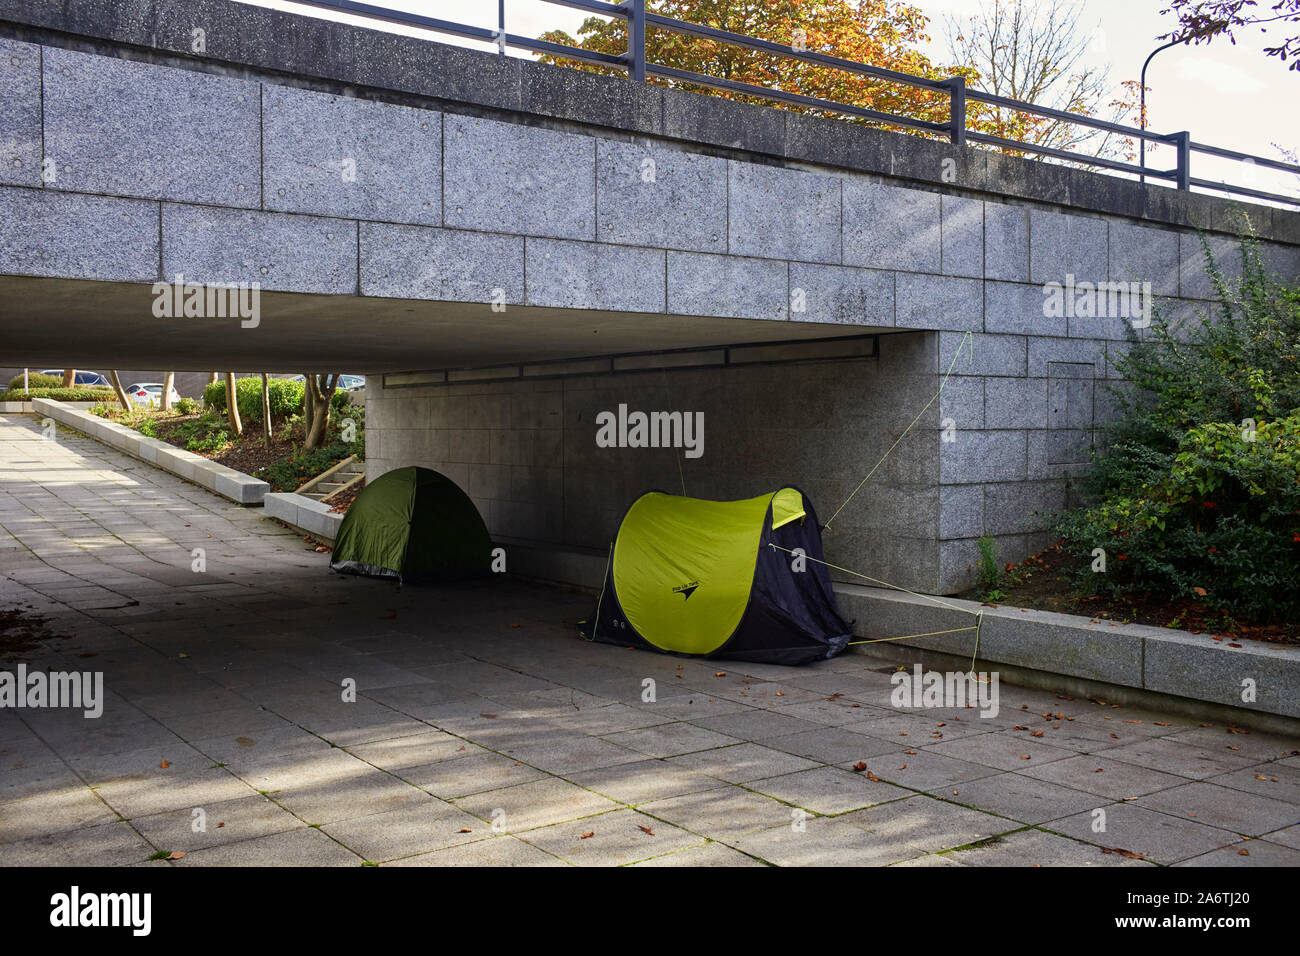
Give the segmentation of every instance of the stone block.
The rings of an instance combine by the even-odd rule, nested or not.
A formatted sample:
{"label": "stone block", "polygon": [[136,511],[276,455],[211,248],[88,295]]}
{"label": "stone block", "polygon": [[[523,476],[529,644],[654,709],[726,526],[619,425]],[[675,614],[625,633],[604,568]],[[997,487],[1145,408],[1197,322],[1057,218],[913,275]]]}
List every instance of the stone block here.
{"label": "stone block", "polygon": [[727,249],[727,161],[681,150],[597,139],[597,239],[603,242],[703,252],[725,253]]}
{"label": "stone block", "polygon": [[984,274],[986,278],[1018,282],[1029,282],[1029,208],[991,202],[985,202],[984,207]]}
{"label": "stone block", "polygon": [[742,318],[783,320],[789,317],[788,270],[787,263],[769,260],[691,253],[667,252],[667,313]]}
{"label": "stone block", "polygon": [[825,263],[840,263],[841,235],[841,185],[838,177],[772,166],[732,161],[729,165],[728,209],[729,253],[735,255]]}
{"label": "stone block", "polygon": [[506,305],[519,305],[524,303],[524,238],[513,236],[496,236],[478,232],[364,222],[360,224],[360,271],[361,295],[370,296],[484,303],[485,308],[498,301]]}
{"label": "stone block", "polygon": [[936,275],[915,275],[899,271],[896,280],[896,327],[901,328],[979,332],[983,326],[983,306],[980,280]]}
{"label": "stone block", "polygon": [[40,48],[36,45],[0,38],[0,156],[0,183],[39,187],[42,182],[42,118]]}
{"label": "stone block", "polygon": [[666,309],[665,288],[666,255],[664,251],[628,246],[541,239],[530,239],[526,250],[527,303],[534,306],[636,312],[661,313]]}
{"label": "stone block", "polygon": [[258,83],[242,79],[48,47],[43,51],[44,137],[45,155],[53,161],[56,178],[48,187],[72,191],[211,204],[233,207],[259,207],[261,200],[260,92]]}
{"label": "stone block", "polygon": [[916,189],[884,185],[857,178],[845,178],[843,185],[843,260],[844,264],[914,272],[940,273],[941,258],[940,194]]}
{"label": "stone block", "polygon": [[983,278],[985,273],[984,201],[945,195],[941,197],[941,231],[942,273],[949,275]]}
{"label": "stone block", "polygon": [[1026,478],[1026,432],[1014,430],[957,431],[956,442],[940,443],[940,482],[946,484],[991,481],[1021,480]]}
{"label": "stone block", "polygon": [[892,328],[894,324],[894,273],[853,267],[799,263],[790,263],[789,274],[792,320],[799,321]]}
{"label": "stone block", "polygon": [[[0,273],[111,281],[154,282],[158,277],[158,205],[152,202],[58,193],[48,190],[0,187]],[[148,288],[141,292],[140,316],[151,317]]]}
{"label": "stone block", "polygon": [[447,114],[444,125],[444,224],[453,227],[544,237],[595,240],[595,137],[477,118]]}
{"label": "stone block", "polygon": [[1033,283],[1064,282],[1067,275],[1073,275],[1076,280],[1103,281],[1108,274],[1108,222],[1102,219],[1033,208],[1030,212],[1030,278]]}
{"label": "stone block", "polygon": [[263,83],[263,180],[266,209],[327,216],[440,226],[442,219],[442,114],[434,111]]}
{"label": "stone block", "polygon": [[357,287],[357,222],[348,220],[173,204],[163,204],[163,274],[170,279],[179,273],[189,283],[258,283],[262,290],[312,293],[355,294]]}

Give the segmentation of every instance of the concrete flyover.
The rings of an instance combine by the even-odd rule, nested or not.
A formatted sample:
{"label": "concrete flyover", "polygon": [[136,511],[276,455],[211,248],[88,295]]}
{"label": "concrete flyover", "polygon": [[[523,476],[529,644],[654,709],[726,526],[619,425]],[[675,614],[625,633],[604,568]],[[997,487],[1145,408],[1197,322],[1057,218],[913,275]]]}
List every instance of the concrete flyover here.
{"label": "concrete flyover", "polygon": [[[756,494],[784,481],[804,487],[828,518],[930,398],[965,341],[944,393],[837,521],[826,542],[830,560],[906,587],[948,593],[969,583],[977,536],[994,534],[1007,561],[1045,544],[1045,513],[1062,505],[1114,403],[1109,391],[1132,317],[1058,315],[1044,305],[1049,283],[1148,283],[1158,305],[1186,317],[1211,299],[1201,237],[1231,270],[1238,214],[1247,211],[1270,267],[1290,278],[1300,274],[1300,215],[790,113],[597,76],[223,0],[63,4],[0,0],[0,320],[6,365],[340,369],[368,372],[369,474],[416,462],[444,470],[474,496],[495,534],[555,553],[602,553],[624,508],[638,492],[657,486],[712,498]],[[595,416],[619,408],[705,412],[706,452],[696,460],[669,448],[598,448]],[[179,276],[187,283],[258,285],[257,316],[159,317],[159,288]]]}

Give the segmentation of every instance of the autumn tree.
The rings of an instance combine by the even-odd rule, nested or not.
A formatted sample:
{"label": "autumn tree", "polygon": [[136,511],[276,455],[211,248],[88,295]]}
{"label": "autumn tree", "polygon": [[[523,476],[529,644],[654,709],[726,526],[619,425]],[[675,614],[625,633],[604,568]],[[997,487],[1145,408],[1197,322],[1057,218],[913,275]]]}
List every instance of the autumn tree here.
{"label": "autumn tree", "polygon": [[[952,59],[976,75],[971,86],[999,96],[1113,122],[1137,124],[1138,82],[1126,81],[1115,88],[1100,55],[1104,50],[1104,34],[1084,29],[1082,0],[994,0],[982,3],[977,13],[963,20],[948,18],[949,44]],[[983,129],[1003,138],[1105,158],[1134,159],[1135,141],[1051,117],[970,101],[967,115]]]}
{"label": "autumn tree", "polygon": [[1235,46],[1237,33],[1244,28],[1257,26],[1265,35],[1275,26],[1274,36],[1281,42],[1263,48],[1265,55],[1278,57],[1282,63],[1291,58],[1289,70],[1300,70],[1300,0],[1279,0],[1262,6],[1255,0],[1172,0],[1171,5],[1160,13],[1174,15],[1178,22],[1177,28],[1158,39],[1176,41],[1184,38],[1193,45],[1209,42],[1217,37],[1225,37]]}
{"label": "autumn tree", "polygon": [[[971,74],[965,67],[942,67],[932,63],[919,47],[929,39],[925,31],[929,20],[918,8],[896,0],[723,0],[648,0],[647,8],[657,14],[844,59],[936,80]],[[939,123],[948,123],[950,99],[947,93],[876,79],[844,70],[647,26],[646,53],[649,62],[703,75]],[[541,39],[619,56],[627,51],[627,22],[589,16],[578,29],[576,38],[561,30],[549,31]],[[770,104],[769,99],[651,75],[650,82],[727,98]],[[544,55],[541,60],[594,72],[620,73],[617,69],[557,55]],[[800,105],[777,104],[797,111],[820,112]]]}

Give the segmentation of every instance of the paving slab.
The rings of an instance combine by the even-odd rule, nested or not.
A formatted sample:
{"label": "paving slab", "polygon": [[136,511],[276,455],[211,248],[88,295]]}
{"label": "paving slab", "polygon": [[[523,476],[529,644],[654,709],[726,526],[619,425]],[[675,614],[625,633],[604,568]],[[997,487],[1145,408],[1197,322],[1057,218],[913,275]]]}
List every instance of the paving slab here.
{"label": "paving slab", "polygon": [[1141,854],[1148,860],[1167,865],[1191,858],[1239,841],[1238,835],[1187,818],[1183,818],[1127,803],[1115,803],[1093,808],[1104,811],[1105,817],[1100,817],[1094,812],[1084,812],[1044,823],[1043,828],[1079,840],[1112,849],[1118,848]]}
{"label": "paving slab", "polygon": [[555,856],[577,865],[598,866],[614,866],[637,862],[689,847],[704,845],[704,838],[631,809],[625,809],[529,831],[520,838]]}
{"label": "paving slab", "polygon": [[[1294,865],[1300,842],[1300,740],[1004,683],[996,718],[967,709],[895,708],[883,662],[854,654],[800,668],[683,659],[579,642],[568,623],[590,612],[590,597],[516,580],[395,590],[384,582],[340,577],[296,534],[212,493],[79,434],[43,441],[31,416],[0,417],[0,601],[45,618],[56,635],[26,655],[28,665],[105,673],[105,713],[95,721],[65,710],[0,711],[0,865],[361,865],[652,865],[1150,865],[1104,849],[1125,849],[1161,864]],[[190,570],[192,547],[207,549],[208,572]],[[160,849],[187,853],[178,863],[147,860]],[[345,703],[340,681],[356,679],[359,698]],[[656,680],[657,700],[641,700],[644,678]],[[1097,832],[1093,810],[1105,810],[1107,828]]]}

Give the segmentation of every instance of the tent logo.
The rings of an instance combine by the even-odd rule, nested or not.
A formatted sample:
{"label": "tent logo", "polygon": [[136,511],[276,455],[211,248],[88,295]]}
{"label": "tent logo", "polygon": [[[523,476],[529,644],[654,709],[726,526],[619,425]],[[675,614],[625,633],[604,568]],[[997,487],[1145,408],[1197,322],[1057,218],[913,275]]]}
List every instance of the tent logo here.
{"label": "tent logo", "polygon": [[673,593],[678,593],[682,594],[685,600],[689,600],[690,596],[696,591],[699,586],[699,581],[694,581],[689,583],[672,588]]}

